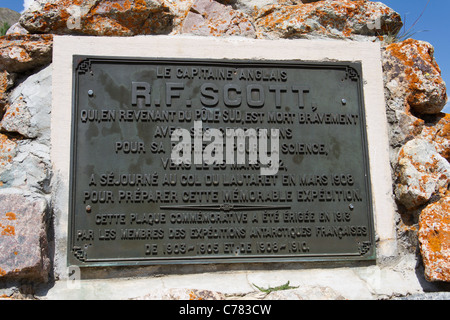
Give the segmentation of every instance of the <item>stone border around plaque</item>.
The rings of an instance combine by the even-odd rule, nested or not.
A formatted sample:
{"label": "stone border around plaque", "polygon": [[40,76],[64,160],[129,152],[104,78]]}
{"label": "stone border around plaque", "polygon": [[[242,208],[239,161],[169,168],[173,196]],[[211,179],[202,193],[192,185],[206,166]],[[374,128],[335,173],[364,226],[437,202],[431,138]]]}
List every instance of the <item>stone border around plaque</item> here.
{"label": "stone border around plaque", "polygon": [[[102,226],[101,239],[89,232],[95,224],[112,223],[107,216],[103,222],[91,218],[91,225],[81,223],[77,230],[73,230],[76,213],[80,211],[79,204],[84,214],[89,213],[95,206],[87,194],[75,200],[73,181],[85,174],[84,185],[95,185],[108,169],[88,173],[83,169],[95,164],[79,159],[80,167],[72,160],[81,152],[83,159],[90,158],[89,147],[82,150],[83,140],[73,149],[79,129],[88,143],[97,133],[76,124],[85,123],[90,119],[103,120],[93,113],[81,115],[77,101],[84,99],[82,103],[91,106],[96,89],[91,90],[78,82],[75,73],[94,77],[94,61],[98,62],[105,58],[114,64],[133,64],[135,68],[140,68],[138,64],[146,61],[155,66],[161,66],[161,78],[171,77],[164,73],[164,66],[181,65],[195,65],[194,69],[199,70],[203,62],[217,61],[221,66],[230,66],[231,62],[265,65],[272,64],[320,66],[353,65],[357,69],[347,68],[345,73],[350,82],[363,75],[358,81],[362,84],[362,113],[365,117],[359,125],[365,125],[367,131],[361,128],[364,137],[367,141],[369,176],[366,181],[371,183],[366,191],[373,196],[366,201],[373,211],[374,233],[358,230],[371,240],[362,242],[358,249],[360,256],[376,246],[377,257],[381,258],[393,255],[396,249],[394,213],[391,185],[391,174],[389,165],[387,128],[379,44],[342,41],[280,40],[275,41],[234,38],[221,39],[190,37],[147,36],[128,38],[111,38],[56,36],[54,40],[53,61],[52,157],[57,187],[54,195],[55,213],[56,269],[63,274],[68,260],[80,266],[125,265],[137,263],[136,255],[126,258],[126,252],[136,250],[125,246],[120,254],[108,252],[108,245],[102,247],[112,235]],[[168,263],[195,263],[196,253],[207,255],[209,250],[219,250],[214,247],[205,246],[203,241],[187,243],[193,248],[189,259],[173,258],[179,247],[171,247],[159,252],[152,246],[147,247],[148,254],[155,254],[155,258],[145,258],[146,262]],[[303,248],[306,258],[298,260],[290,255],[280,254],[282,260],[277,260],[269,243],[257,243],[249,245],[263,253],[245,259],[241,262],[261,262],[265,260],[283,262],[308,261],[307,248]],[[150,84],[140,81],[135,84],[136,96],[134,104],[145,104]],[[109,210],[119,203],[119,193],[123,191],[122,205],[134,201],[126,196],[128,191],[117,190],[111,191],[108,197],[117,201]],[[241,259],[232,259],[218,251],[218,257],[211,259],[198,259],[199,263],[224,261],[239,263]],[[95,240],[99,249],[94,255],[99,257],[96,263],[89,263],[88,248]],[[231,210],[230,205],[217,200],[209,211],[227,212]],[[204,106],[214,102],[214,88],[204,87]],[[179,98],[180,92],[176,84],[171,82],[172,90],[164,99]],[[248,103],[258,107],[261,101],[260,92]],[[129,227],[122,236],[129,237],[139,236],[134,229],[130,234]],[[175,208],[171,202],[172,210],[192,210],[187,202],[183,208]],[[273,92],[279,99],[282,87],[272,87]],[[117,78],[124,72],[112,70],[103,72],[109,75],[116,73]],[[82,99],[77,91],[81,86],[86,93]],[[238,102],[234,96],[227,102],[232,105]],[[250,210],[272,210],[267,206],[263,208],[250,208]],[[297,86],[295,95],[296,103],[300,103]],[[115,115],[116,111],[105,112],[105,117]],[[118,219],[125,223],[126,218],[114,213]],[[249,96],[259,88],[252,88],[247,92]],[[282,79],[284,75],[279,72],[273,77]],[[208,219],[225,218],[211,215]],[[117,263],[102,262],[118,259]],[[236,94],[237,88],[227,88]],[[342,98],[341,102],[344,106],[348,102]],[[157,237],[158,229],[155,234],[144,236]],[[109,161],[105,152],[105,159],[96,161]],[[255,229],[259,226],[255,217]],[[266,254],[268,249],[272,250],[271,255]],[[74,244],[76,236],[80,241]],[[97,146],[101,149],[101,143],[97,142]],[[301,247],[303,241],[295,245]],[[168,235],[170,229],[163,231]],[[232,256],[234,251],[228,247]],[[371,259],[375,258],[373,249]],[[328,259],[310,259],[316,261]],[[170,258],[162,256],[171,254]],[[361,197],[358,193],[356,201]]]}

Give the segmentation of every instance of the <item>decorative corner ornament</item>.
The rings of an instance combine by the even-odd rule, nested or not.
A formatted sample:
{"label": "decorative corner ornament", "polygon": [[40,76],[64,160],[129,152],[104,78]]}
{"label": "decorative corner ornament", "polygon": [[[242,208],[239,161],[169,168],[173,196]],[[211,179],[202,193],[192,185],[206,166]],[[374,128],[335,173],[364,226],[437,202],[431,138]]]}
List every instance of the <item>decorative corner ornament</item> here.
{"label": "decorative corner ornament", "polygon": [[89,59],[84,59],[86,60],[82,60],[78,63],[77,70],[78,74],[84,74],[88,72],[90,72],[91,68],[91,60]]}
{"label": "decorative corner ornament", "polygon": [[358,249],[361,256],[363,256],[367,254],[369,252],[372,245],[371,242],[367,241],[363,242],[358,242]]}
{"label": "decorative corner ornament", "polygon": [[358,72],[355,68],[348,66],[346,69],[346,75],[344,79],[345,80],[351,79],[349,80],[353,81],[358,81],[360,77],[359,73]]}

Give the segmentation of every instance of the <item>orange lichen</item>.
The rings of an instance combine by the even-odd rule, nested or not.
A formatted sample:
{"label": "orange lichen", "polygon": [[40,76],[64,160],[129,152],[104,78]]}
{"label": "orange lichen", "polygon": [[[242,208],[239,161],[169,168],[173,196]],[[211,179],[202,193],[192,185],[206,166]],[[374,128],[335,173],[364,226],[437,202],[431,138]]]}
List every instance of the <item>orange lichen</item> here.
{"label": "orange lichen", "polygon": [[15,230],[14,226],[8,225],[4,226],[1,224],[0,223],[0,228],[4,229],[1,231],[0,235],[5,236],[15,236]]}
{"label": "orange lichen", "polygon": [[[386,49],[392,56],[399,60],[404,67],[404,73],[406,78],[402,82],[407,85],[407,93],[406,98],[408,105],[413,107],[422,106],[426,107],[429,104],[445,104],[446,96],[446,92],[445,85],[441,76],[441,71],[434,58],[434,48],[428,43],[411,39],[409,39],[402,42],[389,45]],[[434,88],[432,93],[428,93],[427,87]],[[431,98],[434,102],[429,102]]]}
{"label": "orange lichen", "polygon": [[190,291],[189,296],[189,300],[203,300],[203,298],[198,296],[194,291]]}
{"label": "orange lichen", "polygon": [[430,233],[428,236],[428,241],[429,247],[432,251],[437,252],[441,251],[441,239],[439,238],[439,234],[434,233]]}
{"label": "orange lichen", "polygon": [[[439,229],[437,230],[434,229],[429,231],[431,232],[427,235],[427,239],[429,243],[429,248],[436,254],[441,254],[443,249],[450,246],[450,230],[445,230]],[[441,219],[440,223],[443,225],[450,225],[450,219],[449,217],[445,217]],[[445,207],[449,210],[450,210],[449,206]]]}
{"label": "orange lichen", "polygon": [[11,152],[16,146],[16,142],[13,141],[9,139],[6,135],[2,134],[0,134],[0,166],[4,166],[11,162],[12,160]]}
{"label": "orange lichen", "polygon": [[8,75],[7,71],[0,71],[0,94],[6,92],[8,83]]}
{"label": "orange lichen", "polygon": [[[2,230],[0,234],[0,235],[5,236],[14,236],[15,234],[15,227],[11,225],[4,225],[0,223],[0,227]],[[1,218],[1,220],[13,221],[17,219],[16,216],[16,214],[12,212],[8,212],[5,214],[5,218]]]}
{"label": "orange lichen", "polygon": [[[167,20],[173,18],[170,10],[165,2],[149,3],[144,0],[119,0],[115,1],[109,0],[97,1],[88,3],[85,1],[78,0],[74,1],[61,0],[54,4],[48,3],[41,6],[40,10],[26,13],[27,28],[35,33],[60,33],[64,34],[69,33],[108,36],[130,36],[139,34],[154,33],[160,33],[166,26],[172,23]],[[71,9],[75,4],[81,8],[80,26],[75,28],[68,28],[68,23],[73,17],[73,13]],[[97,24],[91,24],[94,20]]]}
{"label": "orange lichen", "polygon": [[[384,23],[376,30],[365,31],[375,35],[381,35],[393,32],[401,26],[401,21],[400,16],[387,7],[361,0],[355,1],[343,1],[327,2],[321,1],[312,3],[293,5],[275,5],[263,7],[256,15],[256,23],[268,32],[281,32],[283,37],[290,37],[309,33],[313,32],[319,34],[336,36],[336,30],[341,32],[343,37],[349,37],[353,34],[360,33],[359,27],[355,28],[356,25],[366,25],[373,22],[381,14],[390,16],[392,24]],[[313,24],[309,23],[311,19],[315,22]]]}
{"label": "orange lichen", "polygon": [[450,161],[450,114],[440,113],[437,118],[438,120],[431,125],[424,126],[424,127],[420,134],[420,137],[435,145],[438,152],[441,156]]}
{"label": "orange lichen", "polygon": [[51,60],[52,44],[53,37],[51,35],[23,34],[11,34],[1,37],[0,45],[0,64],[9,72],[21,72],[37,65],[42,65],[43,62]]}
{"label": "orange lichen", "polygon": [[419,225],[419,238],[421,245],[421,251],[425,266],[426,276],[428,280],[450,281],[450,198],[446,197],[424,209],[421,214]]}
{"label": "orange lichen", "polygon": [[16,214],[12,212],[8,212],[5,214],[7,218],[7,220],[11,221],[16,220]]}

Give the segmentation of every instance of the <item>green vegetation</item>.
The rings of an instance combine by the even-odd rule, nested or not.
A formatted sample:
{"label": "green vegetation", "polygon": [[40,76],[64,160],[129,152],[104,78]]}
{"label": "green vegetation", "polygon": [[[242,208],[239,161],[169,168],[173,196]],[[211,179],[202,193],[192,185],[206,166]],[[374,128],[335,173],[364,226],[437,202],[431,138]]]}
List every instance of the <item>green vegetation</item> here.
{"label": "green vegetation", "polygon": [[286,284],[277,287],[271,288],[273,287],[270,287],[266,289],[256,286],[258,285],[253,284],[256,288],[262,292],[269,294],[270,293],[274,291],[279,291],[293,289],[299,288],[297,287],[289,286],[289,282],[290,284],[289,280]]}
{"label": "green vegetation", "polygon": [[6,22],[4,22],[0,27],[0,36],[4,36],[10,27],[10,25]]}
{"label": "green vegetation", "polygon": [[424,30],[418,31],[414,30],[414,28],[420,20],[425,12],[431,0],[428,0],[423,10],[419,16],[411,26],[407,30],[406,27],[406,14],[403,19],[404,23],[403,29],[398,32],[397,34],[388,34],[385,38],[385,42],[389,44],[392,43],[397,42],[401,42],[408,39],[413,37],[415,34],[430,31],[428,30]]}

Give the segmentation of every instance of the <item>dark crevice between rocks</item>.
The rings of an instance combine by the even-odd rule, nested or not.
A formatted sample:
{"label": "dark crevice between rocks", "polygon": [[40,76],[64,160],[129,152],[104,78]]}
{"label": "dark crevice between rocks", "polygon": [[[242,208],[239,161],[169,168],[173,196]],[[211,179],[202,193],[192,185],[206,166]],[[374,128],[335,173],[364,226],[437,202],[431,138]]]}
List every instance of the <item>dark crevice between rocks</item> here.
{"label": "dark crevice between rocks", "polygon": [[31,139],[24,136],[19,133],[15,132],[11,132],[2,130],[0,130],[0,134],[2,134],[6,136],[9,140],[16,141],[30,140],[34,140],[35,139]]}
{"label": "dark crevice between rocks", "polygon": [[[163,10],[159,9],[150,10],[150,12],[146,19],[145,19],[141,25],[141,30],[143,29],[148,20],[155,19],[159,20],[160,21],[165,21],[166,19],[170,19],[170,21],[165,28],[157,32],[154,32],[155,35],[167,35],[171,33],[173,31],[174,27],[174,21],[175,17],[168,7],[164,7],[161,9]],[[140,34],[134,34],[135,36]]]}
{"label": "dark crevice between rocks", "polygon": [[445,115],[445,113],[431,114],[423,114],[416,112],[413,108],[409,108],[411,109],[409,110],[412,116],[413,116],[424,121],[426,126],[433,126],[437,124]]}
{"label": "dark crevice between rocks", "polygon": [[3,101],[0,101],[0,121],[2,120],[4,115],[6,112],[7,103]]}
{"label": "dark crevice between rocks", "polygon": [[50,202],[47,209],[46,219],[47,225],[46,235],[47,237],[46,241],[47,247],[47,252],[42,256],[48,259],[48,268],[47,281],[38,282],[34,284],[34,289],[33,294],[40,296],[45,296],[52,287],[54,287],[56,281],[58,280],[54,272],[55,250],[56,252],[55,233],[54,220],[55,216],[52,205]]}
{"label": "dark crevice between rocks", "polygon": [[419,253],[417,256],[417,261],[415,271],[416,276],[419,283],[425,293],[440,292],[450,292],[450,283],[441,281],[429,282],[425,277],[425,268],[422,257],[420,253],[420,249],[419,248]]}
{"label": "dark crevice between rocks", "polygon": [[195,14],[202,15],[203,16],[201,13],[192,6],[189,8],[189,12],[191,12]]}

